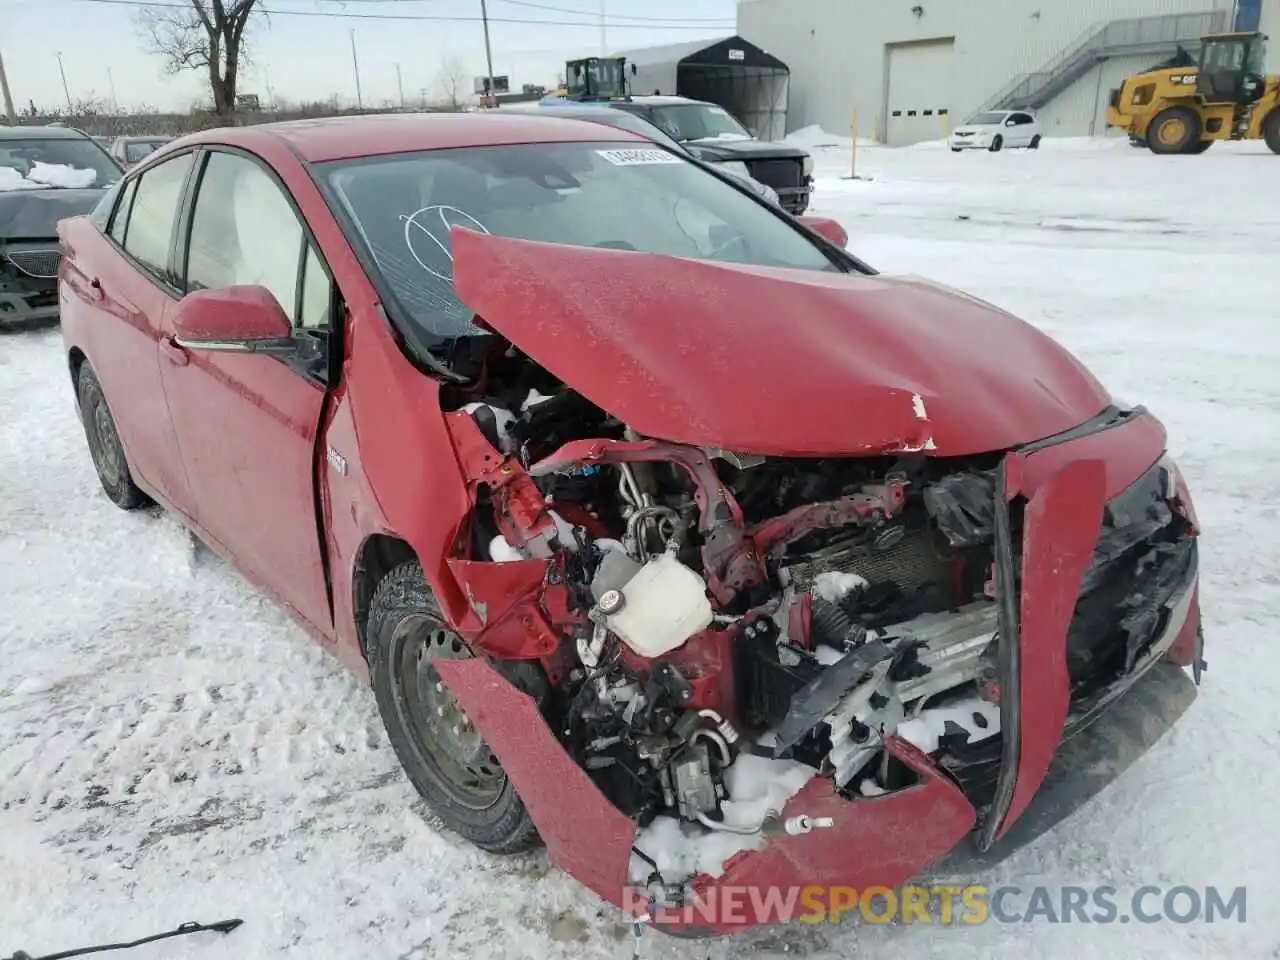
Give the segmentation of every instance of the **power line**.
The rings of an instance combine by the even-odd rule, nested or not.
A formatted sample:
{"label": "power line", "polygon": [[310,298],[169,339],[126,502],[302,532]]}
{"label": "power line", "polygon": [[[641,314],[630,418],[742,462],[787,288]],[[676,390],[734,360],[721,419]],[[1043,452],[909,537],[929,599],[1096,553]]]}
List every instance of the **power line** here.
{"label": "power line", "polygon": [[[383,21],[413,21],[481,23],[484,18],[477,16],[458,16],[423,14],[364,13],[311,10],[277,9],[269,10],[270,16],[292,16],[337,19]],[[158,0],[70,0],[73,2],[183,11],[190,11],[191,7],[185,4]],[[598,28],[600,20],[582,21],[548,20],[505,17],[488,17],[489,23],[499,23],[538,26],[585,27]],[[642,23],[610,23],[615,28],[693,30],[705,32],[714,28],[708,23],[701,23],[653,21]]]}
{"label": "power line", "polygon": [[[598,11],[578,8],[571,8],[521,0],[493,0],[497,2],[515,6],[580,16],[598,18]],[[342,5],[381,5],[411,3],[429,3],[435,0],[271,0],[272,6],[283,2],[306,3],[330,3]],[[657,23],[669,23],[673,18],[608,13],[605,18],[610,22],[621,20]],[[711,25],[721,25],[733,23],[733,17],[721,17],[703,18],[681,17],[679,22],[691,24],[705,23]]]}

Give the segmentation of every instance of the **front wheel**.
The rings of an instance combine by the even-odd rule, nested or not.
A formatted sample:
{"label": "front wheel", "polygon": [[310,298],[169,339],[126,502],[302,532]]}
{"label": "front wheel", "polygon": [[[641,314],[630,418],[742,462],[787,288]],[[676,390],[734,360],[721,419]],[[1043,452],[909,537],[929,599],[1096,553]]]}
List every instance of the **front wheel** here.
{"label": "front wheel", "polygon": [[1262,126],[1263,139],[1270,150],[1276,154],[1280,154],[1280,108],[1274,108],[1265,119]]}
{"label": "front wheel", "polygon": [[1199,140],[1189,146],[1185,153],[1192,155],[1196,155],[1204,153],[1216,142],[1212,140]]}
{"label": "front wheel", "polygon": [[463,640],[448,627],[418,563],[412,560],[393,569],[380,583],[371,602],[367,632],[369,659],[375,696],[389,739],[405,772],[425,802],[433,827],[450,829],[489,853],[513,855],[539,845],[535,824],[502,767],[431,664],[434,659],[467,659],[475,656]]}
{"label": "front wheel", "polygon": [[1201,129],[1200,116],[1193,110],[1186,107],[1172,107],[1161,111],[1151,122],[1148,128],[1146,139],[1151,152],[1163,155],[1188,153],[1188,148],[1200,139]]}

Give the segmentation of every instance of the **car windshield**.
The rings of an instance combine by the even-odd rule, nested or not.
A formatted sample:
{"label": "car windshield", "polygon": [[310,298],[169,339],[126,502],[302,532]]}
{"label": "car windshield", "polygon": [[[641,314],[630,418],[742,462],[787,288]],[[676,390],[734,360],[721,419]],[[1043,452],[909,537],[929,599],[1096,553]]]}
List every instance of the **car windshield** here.
{"label": "car windshield", "polygon": [[125,159],[130,163],[137,163],[161,147],[167,141],[158,139],[156,140],[132,141],[126,141],[124,148]]}
{"label": "car windshield", "polygon": [[722,107],[709,104],[690,103],[653,106],[652,113],[654,123],[679,142],[708,139],[728,139],[733,140],[752,139],[752,135]]}
{"label": "car windshield", "polygon": [[419,342],[433,349],[458,338],[484,334],[452,289],[451,225],[504,236],[569,245],[641,251],[688,258],[814,270],[843,269],[801,231],[761,203],[690,162],[654,145],[615,143],[565,143],[456,149],[325,163],[317,168],[355,243],[366,250]]}
{"label": "car windshield", "polygon": [[47,187],[107,187],[119,180],[122,174],[118,166],[100,146],[88,137],[42,138],[35,137],[19,139],[0,139],[0,168],[6,168],[17,173],[17,178],[10,174],[3,177],[4,183],[35,180]]}
{"label": "car windshield", "polygon": [[1005,113],[990,112],[976,114],[969,122],[974,125],[999,125],[1010,115]]}

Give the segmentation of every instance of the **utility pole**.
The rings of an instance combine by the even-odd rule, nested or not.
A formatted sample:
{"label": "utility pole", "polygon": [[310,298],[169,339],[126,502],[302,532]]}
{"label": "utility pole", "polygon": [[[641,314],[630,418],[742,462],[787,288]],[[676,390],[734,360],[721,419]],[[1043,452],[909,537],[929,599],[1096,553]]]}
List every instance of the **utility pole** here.
{"label": "utility pole", "polygon": [[607,57],[606,24],[606,0],[600,0],[599,26],[600,34],[600,57]]}
{"label": "utility pole", "polygon": [[356,44],[356,31],[352,28],[350,34],[353,68],[355,77],[357,106],[359,110],[363,108],[361,85]]}
{"label": "utility pole", "polygon": [[3,94],[4,105],[7,121],[11,126],[16,124],[17,118],[5,69],[2,56],[0,56],[0,90]]}
{"label": "utility pole", "polygon": [[63,55],[61,51],[57,51],[57,58],[60,74],[65,96],[69,116],[73,111],[72,99],[71,97],[63,63]]}
{"label": "utility pole", "polygon": [[401,64],[397,62],[395,65],[397,80],[397,84],[399,96],[399,101],[401,109],[405,109],[406,106],[402,79]]}
{"label": "utility pole", "polygon": [[119,107],[113,75],[112,68],[108,65],[107,73],[111,98],[112,110],[115,114],[119,112]]}
{"label": "utility pole", "polygon": [[489,26],[486,0],[481,0],[481,9],[484,33],[487,73],[486,107],[496,104],[494,85],[494,77],[490,41]]}

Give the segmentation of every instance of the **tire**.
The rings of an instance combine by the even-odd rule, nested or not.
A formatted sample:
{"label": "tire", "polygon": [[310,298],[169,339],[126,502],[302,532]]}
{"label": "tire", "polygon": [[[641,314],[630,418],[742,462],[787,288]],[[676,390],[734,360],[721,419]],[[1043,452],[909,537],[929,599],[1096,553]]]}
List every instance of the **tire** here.
{"label": "tire", "polygon": [[1263,138],[1268,148],[1275,154],[1280,155],[1280,108],[1273,108],[1262,124],[1262,130]]}
{"label": "tire", "polygon": [[1200,139],[1201,129],[1201,121],[1199,115],[1192,109],[1185,107],[1171,107],[1161,111],[1148,126],[1146,139],[1149,149],[1154,153],[1161,155],[1181,154],[1187,152],[1189,147]]}
{"label": "tire", "polygon": [[501,855],[522,853],[541,844],[536,828],[516,790],[484,742],[441,683],[427,658],[469,658],[474,654],[448,627],[417,561],[409,561],[394,568],[379,584],[371,601],[367,632],[367,644],[374,692],[385,728],[401,765],[426,804],[430,825],[451,830],[485,851]]}
{"label": "tire", "polygon": [[1003,146],[1003,139],[1002,135],[996,135],[993,139],[989,147],[989,152],[999,152]]}
{"label": "tire", "polygon": [[1038,150],[1040,145],[1041,137],[1038,133],[1032,139],[1029,144],[1029,149],[1034,150]]}
{"label": "tire", "polygon": [[952,147],[951,150],[954,153],[958,153],[962,152],[960,148]]}
{"label": "tire", "polygon": [[1189,146],[1185,153],[1191,155],[1197,155],[1205,152],[1212,147],[1215,141],[1211,140],[1199,140]]}
{"label": "tire", "polygon": [[85,362],[81,365],[77,377],[77,397],[81,420],[92,460],[103,490],[112,503],[125,510],[134,510],[152,504],[151,498],[135,484],[128,465],[127,459],[101,385],[89,364]]}

